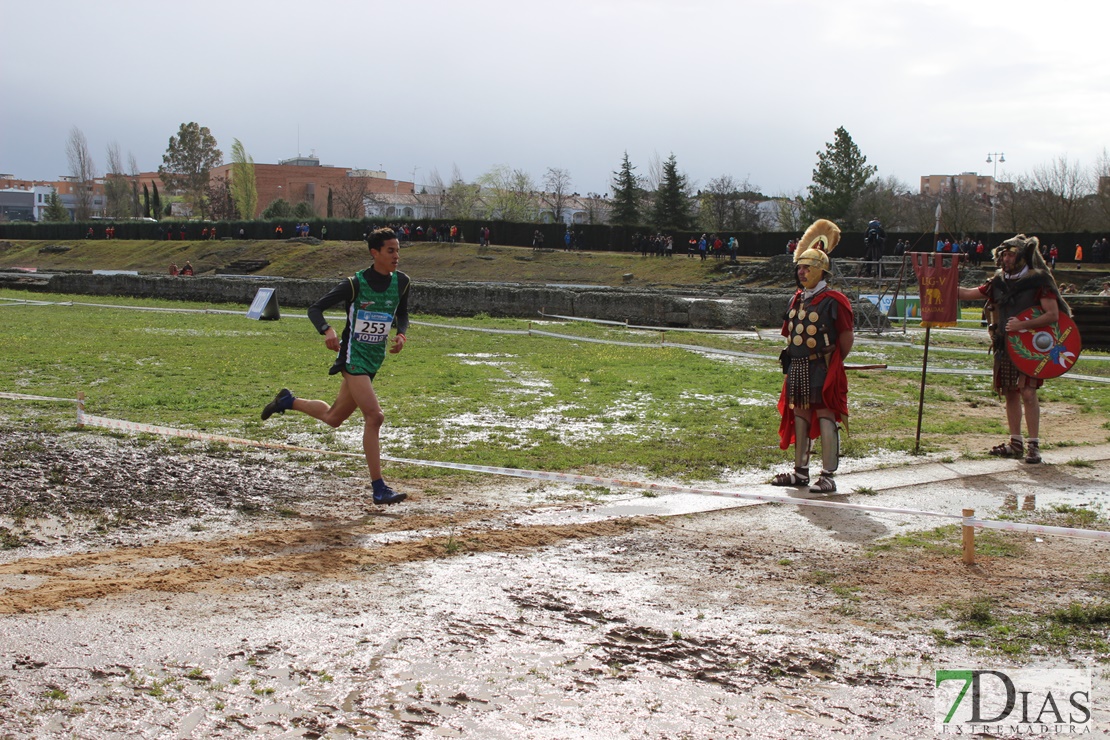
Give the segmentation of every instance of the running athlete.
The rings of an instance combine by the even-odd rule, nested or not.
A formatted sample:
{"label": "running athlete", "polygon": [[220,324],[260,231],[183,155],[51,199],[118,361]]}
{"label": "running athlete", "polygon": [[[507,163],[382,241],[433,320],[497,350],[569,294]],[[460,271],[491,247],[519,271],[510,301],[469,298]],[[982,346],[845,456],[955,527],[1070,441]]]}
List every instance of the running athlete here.
{"label": "running athlete", "polygon": [[[384,360],[390,328],[397,328],[389,351],[393,354],[399,353],[405,345],[408,325],[408,300],[409,276],[396,270],[399,260],[399,240],[390,228],[381,228],[371,232],[367,238],[373,265],[344,280],[308,309],[308,316],[319,333],[324,336],[327,349],[339,352],[329,374],[343,374],[337,399],[330,407],[325,401],[296,398],[284,387],[262,411],[262,420],[290,409],[304,413],[337,428],[358,408],[364,416],[363,448],[373,485],[373,501],[378,504],[392,504],[402,502],[408,495],[393,490],[382,478],[379,433],[385,418],[372,383]],[[323,311],[340,302],[345,302],[347,320],[341,338],[326,321]]]}

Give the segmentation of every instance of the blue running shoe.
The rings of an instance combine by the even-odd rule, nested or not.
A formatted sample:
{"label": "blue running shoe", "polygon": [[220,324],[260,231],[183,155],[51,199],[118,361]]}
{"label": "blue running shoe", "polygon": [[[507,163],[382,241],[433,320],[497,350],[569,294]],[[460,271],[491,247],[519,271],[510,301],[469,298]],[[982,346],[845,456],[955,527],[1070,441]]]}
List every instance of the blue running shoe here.
{"label": "blue running shoe", "polygon": [[407,494],[401,493],[395,491],[386,484],[372,494],[374,503],[381,505],[387,505],[399,503],[407,498]]}
{"label": "blue running shoe", "polygon": [[275,413],[283,414],[285,410],[291,410],[294,398],[288,389],[282,388],[271,402],[264,407],[261,413],[262,420],[266,420]]}

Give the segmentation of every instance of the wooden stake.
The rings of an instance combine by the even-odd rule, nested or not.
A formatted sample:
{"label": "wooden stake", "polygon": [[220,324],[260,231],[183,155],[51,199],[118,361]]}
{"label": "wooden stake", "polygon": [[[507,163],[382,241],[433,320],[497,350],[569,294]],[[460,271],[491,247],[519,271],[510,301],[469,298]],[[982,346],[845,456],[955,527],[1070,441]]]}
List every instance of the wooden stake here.
{"label": "wooden stake", "polygon": [[962,509],[962,515],[965,519],[965,523],[962,527],[962,542],[963,560],[964,564],[971,565],[975,564],[974,533],[974,527],[966,524],[966,520],[974,516],[974,509]]}
{"label": "wooden stake", "polygon": [[82,422],[84,411],[84,403],[85,395],[83,391],[79,391],[77,394],[77,405],[78,409],[77,420],[78,418],[77,428],[80,429],[84,426]]}

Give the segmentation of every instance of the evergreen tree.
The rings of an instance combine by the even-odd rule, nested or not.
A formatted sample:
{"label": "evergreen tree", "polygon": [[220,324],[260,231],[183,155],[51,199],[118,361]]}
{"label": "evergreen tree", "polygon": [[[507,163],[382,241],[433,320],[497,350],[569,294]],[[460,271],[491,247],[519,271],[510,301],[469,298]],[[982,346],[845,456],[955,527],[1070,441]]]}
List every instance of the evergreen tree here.
{"label": "evergreen tree", "polygon": [[332,190],[329,186],[327,198],[327,209],[326,213],[328,219],[333,218],[333,197]]}
{"label": "evergreen tree", "polygon": [[277,198],[270,203],[261,213],[261,218],[266,219],[291,218],[294,213],[294,206],[287,201],[281,198]]}
{"label": "evergreen tree", "polygon": [[292,216],[299,220],[306,220],[314,218],[316,214],[311,204],[304,201],[300,201],[293,206],[292,211]]}
{"label": "evergreen tree", "polygon": [[158,220],[161,220],[163,211],[159,191],[156,182],[152,182],[153,187],[153,191],[151,199],[151,211],[152,217]]}
{"label": "evergreen tree", "polygon": [[853,215],[853,206],[869,181],[877,171],[876,167],[867,165],[866,160],[844,127],[839,127],[835,132],[835,142],[826,143],[826,150],[818,153],[818,163],[812,174],[813,183],[808,187],[809,197],[805,200],[804,209],[808,219],[828,218],[847,228],[862,228],[868,216]]}
{"label": "evergreen tree", "polygon": [[632,166],[626,150],[619,171],[613,173],[612,187],[613,191],[612,206],[610,220],[613,224],[624,226],[633,226],[641,223],[641,216],[639,207],[640,197],[640,184],[639,177],[632,171],[636,168]]}
{"label": "evergreen tree", "polygon": [[[177,136],[171,136],[163,161],[158,170],[164,183],[171,190],[182,196],[192,212],[203,217],[206,213],[205,191],[208,186],[210,170],[222,163],[222,152],[218,149],[216,140],[208,128],[193,122],[181,124]],[[254,215],[242,214],[248,218]]]}
{"label": "evergreen tree", "polygon": [[150,194],[148,186],[144,183],[143,188],[143,216],[147,218],[151,218],[151,203]]}
{"label": "evergreen tree", "polygon": [[676,158],[673,152],[663,164],[661,181],[655,195],[653,211],[653,222],[657,228],[671,230],[688,230],[691,226],[691,199],[687,177],[678,171]]}
{"label": "evergreen tree", "polygon": [[47,222],[67,222],[71,220],[70,213],[63,205],[57,191],[52,191],[47,198],[47,206],[44,210],[43,215],[43,220]]}

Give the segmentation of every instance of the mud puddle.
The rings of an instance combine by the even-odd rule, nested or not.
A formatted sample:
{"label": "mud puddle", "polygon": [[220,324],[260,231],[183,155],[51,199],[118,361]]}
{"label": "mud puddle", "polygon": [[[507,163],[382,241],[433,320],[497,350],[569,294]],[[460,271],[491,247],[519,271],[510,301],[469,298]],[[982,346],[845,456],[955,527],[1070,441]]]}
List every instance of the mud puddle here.
{"label": "mud puddle", "polygon": [[[649,497],[491,479],[462,493],[409,480],[410,501],[386,510],[366,504],[366,480],[328,476],[261,453],[182,447],[90,434],[41,435],[19,428],[0,433],[0,521],[7,548],[0,552],[0,730],[3,737],[469,737],[502,738],[635,737],[903,737],[933,734],[933,668],[1006,664],[1096,665],[1107,657],[1088,650],[1010,658],[985,655],[968,640],[939,640],[936,633],[956,634],[948,605],[984,593],[1008,609],[1040,612],[1076,599],[1105,599],[1108,548],[1088,541],[1026,538],[1024,558],[984,558],[971,569],[946,552],[867,549],[892,533],[935,526],[900,514],[750,504],[695,496]],[[1051,500],[1098,506],[1110,465],[1101,459],[1089,467],[996,465],[971,476],[957,467],[844,472],[841,487],[871,487],[873,494],[843,493],[845,500],[892,507],[926,507],[976,496],[981,515],[1050,506]],[[1096,724],[1107,728],[1105,705],[1096,705]]]}

